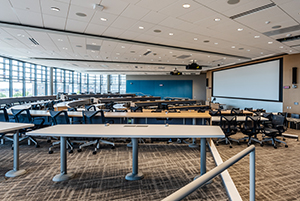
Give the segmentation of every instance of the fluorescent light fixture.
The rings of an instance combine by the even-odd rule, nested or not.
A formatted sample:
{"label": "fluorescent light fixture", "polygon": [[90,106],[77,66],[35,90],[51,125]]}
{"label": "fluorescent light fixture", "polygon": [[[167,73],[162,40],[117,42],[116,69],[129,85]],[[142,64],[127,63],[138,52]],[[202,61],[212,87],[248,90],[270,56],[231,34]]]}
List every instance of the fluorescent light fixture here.
{"label": "fluorescent light fixture", "polygon": [[53,11],[55,11],[59,12],[61,10],[57,7],[51,7],[52,12]]}
{"label": "fluorescent light fixture", "polygon": [[273,44],[273,42],[271,41],[269,42],[267,43],[269,44]]}
{"label": "fluorescent light fixture", "polygon": [[215,18],[214,21],[218,22],[218,21],[222,20],[219,18]]}
{"label": "fluorescent light fixture", "polygon": [[174,35],[172,34],[174,33],[169,33],[170,36]]}
{"label": "fluorescent light fixture", "polygon": [[143,26],[139,26],[139,30],[140,28],[141,30],[145,28]]}
{"label": "fluorescent light fixture", "polygon": [[243,28],[238,28],[237,30],[239,31],[243,31]]}
{"label": "fluorescent light fixture", "polygon": [[256,39],[261,37],[257,35],[253,37],[256,38]]}
{"label": "fluorescent light fixture", "polygon": [[102,18],[101,16],[100,20],[103,21],[107,21],[107,19],[106,18]]}

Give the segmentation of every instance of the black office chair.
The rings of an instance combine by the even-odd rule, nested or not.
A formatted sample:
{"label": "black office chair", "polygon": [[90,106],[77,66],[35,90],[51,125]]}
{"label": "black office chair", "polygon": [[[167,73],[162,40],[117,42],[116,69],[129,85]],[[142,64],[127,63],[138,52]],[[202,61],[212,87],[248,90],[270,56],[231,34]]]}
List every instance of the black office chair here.
{"label": "black office chair", "polygon": [[[109,121],[105,119],[104,112],[101,110],[97,110],[99,111],[82,111],[83,120],[84,124],[99,124],[114,123],[111,121]],[[115,143],[111,142],[98,138],[98,139],[91,141],[90,141],[79,146],[78,150],[76,151],[81,152],[83,147],[94,145],[96,145],[95,150],[94,148],[93,154],[96,154],[98,149],[100,148],[100,143],[108,144],[112,145],[112,149],[116,148],[115,147]],[[98,115],[99,114],[101,115]]]}
{"label": "black office chair", "polygon": [[254,115],[259,116],[263,113],[265,113],[265,110],[261,108],[262,109],[259,109],[253,110]]}
{"label": "black office chair", "polygon": [[[8,110],[4,107],[5,108],[0,108],[0,122],[8,122],[10,121],[7,111]],[[7,133],[0,133],[1,144],[4,144],[5,140],[4,142],[5,134]]]}
{"label": "black office chair", "polygon": [[[51,121],[52,121],[52,125],[65,124],[71,124],[70,121],[67,111],[50,111]],[[59,145],[60,143],[60,141],[55,141],[57,142],[53,142],[51,146],[49,148],[49,154],[52,154],[54,146]],[[68,138],[67,141],[67,146],[70,148],[69,153],[73,153],[73,150],[74,148],[70,140]],[[85,143],[82,141],[77,141],[77,142],[81,143]]]}
{"label": "black office chair", "polygon": [[95,105],[85,105],[85,110],[88,111],[96,111],[97,110]]}
{"label": "black office chair", "polygon": [[238,108],[232,108],[231,111],[231,115],[242,116],[243,116],[243,110],[241,110]]}
{"label": "black office chair", "polygon": [[[298,126],[300,122],[296,120],[291,120],[293,121],[289,120],[290,124],[290,128],[298,129]],[[291,116],[291,118],[296,119],[300,119],[300,115],[295,113],[292,113]]]}
{"label": "black office chair", "polygon": [[253,141],[259,143],[262,147],[263,145],[262,141],[258,140],[257,135],[259,133],[263,130],[263,126],[262,124],[259,116],[246,116],[245,123],[244,122],[242,129],[241,127],[241,132],[245,135],[247,135],[248,136],[238,140],[244,140],[244,141],[248,140],[248,144],[246,145],[250,146],[252,142]]}
{"label": "black office chair", "polygon": [[253,112],[253,108],[247,108],[247,107],[243,109],[246,111],[248,111]]}
{"label": "black office chair", "polygon": [[232,141],[234,141],[238,143],[240,145],[239,140],[231,138],[230,136],[236,134],[238,130],[237,125],[236,116],[222,116],[224,115],[220,116],[220,126],[223,131],[225,135],[225,138],[221,139],[216,142],[217,147],[219,143],[225,141],[226,144],[229,144],[229,147],[232,148],[231,140]]}
{"label": "black office chair", "polygon": [[130,107],[131,112],[143,112],[143,108],[141,106],[138,106],[134,107]]}
{"label": "black office chair", "polygon": [[112,111],[116,108],[113,107],[115,103],[112,101],[108,103],[105,103],[105,108],[110,110],[111,111]]}
{"label": "black office chair", "polygon": [[[22,110],[11,109],[15,122],[22,123],[27,123],[34,124],[34,127],[23,129],[18,132],[22,135],[24,135],[26,132],[41,128],[43,125],[45,121],[45,119],[40,117],[36,118],[35,116],[35,118],[31,116],[29,109],[20,109]],[[37,148],[40,147],[38,143],[33,137],[29,136],[23,136],[25,137],[21,137],[19,141],[24,141],[22,140],[28,139],[28,143],[30,146],[30,141],[34,143]]]}
{"label": "black office chair", "polygon": [[221,116],[221,110],[219,109],[217,110],[209,110],[209,114],[212,116]]}
{"label": "black office chair", "polygon": [[[275,149],[277,148],[276,142],[285,144],[285,147],[288,147],[287,143],[278,139],[277,137],[282,137],[282,132],[283,134],[286,130],[285,121],[286,123],[286,117],[284,116],[278,115],[274,115],[272,119],[272,120],[271,124],[265,125],[263,132],[268,138],[264,137],[263,140],[263,142],[271,141]],[[283,140],[285,140],[284,137]]]}

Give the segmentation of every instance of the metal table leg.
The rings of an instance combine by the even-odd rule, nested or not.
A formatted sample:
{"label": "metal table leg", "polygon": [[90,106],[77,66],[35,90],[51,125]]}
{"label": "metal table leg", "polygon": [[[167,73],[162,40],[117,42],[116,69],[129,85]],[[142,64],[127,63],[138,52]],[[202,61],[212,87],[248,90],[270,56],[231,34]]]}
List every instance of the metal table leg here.
{"label": "metal table leg", "polygon": [[[197,146],[196,139],[195,138],[191,139],[193,140],[191,144],[189,144],[189,147],[192,148],[198,148],[199,146],[198,144]],[[193,125],[196,125],[196,118],[193,118]]]}
{"label": "metal table leg", "polygon": [[194,179],[194,180],[203,175],[206,173],[206,138],[201,138],[200,155],[201,153],[200,164],[200,175],[196,176]]}
{"label": "metal table leg", "polygon": [[13,149],[14,154],[12,155],[14,155],[13,164],[13,170],[8,171],[5,175],[7,177],[16,177],[22,175],[26,173],[26,170],[22,169],[21,171],[19,168],[19,131],[17,131],[14,135],[14,143],[13,141],[14,145],[13,144],[14,151]]}
{"label": "metal table leg", "polygon": [[[132,147],[132,140],[131,142],[127,144],[127,147]],[[134,124],[134,118],[131,118],[131,124]]]}
{"label": "metal table leg", "polygon": [[140,180],[144,178],[143,174],[142,173],[138,173],[138,140],[137,138],[133,138],[131,139],[132,145],[132,173],[128,173],[125,178],[127,180],[133,181],[134,180]]}
{"label": "metal table leg", "polygon": [[60,145],[61,161],[61,173],[53,177],[52,181],[57,182],[66,181],[70,179],[75,175],[71,173],[67,173],[67,161],[66,144],[66,137],[60,137],[60,141],[61,141]]}

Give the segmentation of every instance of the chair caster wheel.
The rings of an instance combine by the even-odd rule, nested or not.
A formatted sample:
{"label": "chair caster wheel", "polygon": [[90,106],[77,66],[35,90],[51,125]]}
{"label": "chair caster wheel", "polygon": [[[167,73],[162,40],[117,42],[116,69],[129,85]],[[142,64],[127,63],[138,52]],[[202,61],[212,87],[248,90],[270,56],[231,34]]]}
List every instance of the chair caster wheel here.
{"label": "chair caster wheel", "polygon": [[286,149],[288,146],[289,145],[285,145]]}
{"label": "chair caster wheel", "polygon": [[93,151],[93,155],[96,155],[97,153],[97,151]]}
{"label": "chair caster wheel", "polygon": [[239,141],[237,144],[240,145],[241,145]]}
{"label": "chair caster wheel", "polygon": [[277,149],[277,146],[275,144],[274,148]]}
{"label": "chair caster wheel", "polygon": [[73,150],[70,150],[67,152],[72,153],[73,153]]}
{"label": "chair caster wheel", "polygon": [[111,149],[115,149],[115,146],[112,146]]}
{"label": "chair caster wheel", "polygon": [[283,142],[284,141],[287,139],[283,138]]}
{"label": "chair caster wheel", "polygon": [[82,149],[78,149],[77,152],[82,152]]}
{"label": "chair caster wheel", "polygon": [[229,147],[232,148],[231,144]]}
{"label": "chair caster wheel", "polygon": [[51,150],[47,153],[52,154],[53,154],[53,151]]}
{"label": "chair caster wheel", "polygon": [[218,142],[216,145],[217,146],[219,146]]}
{"label": "chair caster wheel", "polygon": [[41,146],[37,144],[35,147],[38,148]]}
{"label": "chair caster wheel", "polygon": [[265,146],[263,145],[265,144],[260,144],[261,147]]}

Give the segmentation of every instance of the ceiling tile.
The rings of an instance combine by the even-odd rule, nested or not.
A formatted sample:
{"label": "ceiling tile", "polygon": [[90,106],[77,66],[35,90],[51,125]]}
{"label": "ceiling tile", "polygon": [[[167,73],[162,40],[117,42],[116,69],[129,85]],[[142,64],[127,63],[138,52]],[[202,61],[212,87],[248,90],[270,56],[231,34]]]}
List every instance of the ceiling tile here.
{"label": "ceiling tile", "polygon": [[123,2],[125,1],[117,0],[102,0],[100,4],[104,6],[104,10],[101,12],[108,12],[106,13],[116,14],[118,15],[124,11],[129,4],[130,3]]}
{"label": "ceiling tile", "polygon": [[36,12],[32,12],[28,10],[16,9],[14,9],[21,23],[21,24],[37,26],[43,27],[43,23],[41,15],[41,13]]}
{"label": "ceiling tile", "polygon": [[89,24],[85,31],[83,32],[90,34],[98,35],[102,35],[104,32],[108,27],[108,26],[97,25],[93,24]]}
{"label": "ceiling tile", "polygon": [[146,14],[150,12],[150,10],[145,8],[130,4],[130,5],[126,7],[126,9],[121,13],[121,17],[122,16],[138,20],[145,16]]}
{"label": "ceiling tile", "polygon": [[48,28],[64,30],[66,25],[66,18],[58,17],[50,15],[48,15],[44,14],[43,17],[44,27]]}

